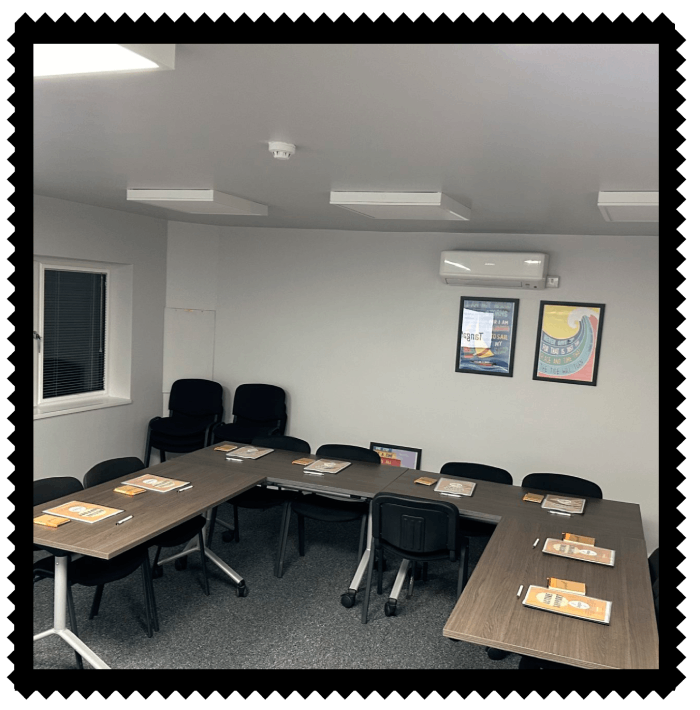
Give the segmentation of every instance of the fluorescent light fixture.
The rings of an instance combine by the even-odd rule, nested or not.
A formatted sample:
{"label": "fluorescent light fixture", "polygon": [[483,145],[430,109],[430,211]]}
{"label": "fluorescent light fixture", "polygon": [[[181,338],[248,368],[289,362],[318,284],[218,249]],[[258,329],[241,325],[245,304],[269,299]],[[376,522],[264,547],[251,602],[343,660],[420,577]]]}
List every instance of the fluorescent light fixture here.
{"label": "fluorescent light fixture", "polygon": [[138,44],[129,45],[109,44],[34,44],[34,77],[65,75],[72,75],[102,72],[124,72],[165,69],[174,69],[175,57],[175,44],[154,45]]}
{"label": "fluorescent light fixture", "polygon": [[127,189],[127,200],[139,202],[171,210],[196,214],[224,214],[244,216],[267,216],[268,212],[267,206],[211,189],[171,189],[164,190],[142,189]]}
{"label": "fluorescent light fixture", "polygon": [[471,210],[440,192],[355,192],[331,191],[329,203],[373,218],[382,219],[447,220],[469,220]]}
{"label": "fluorescent light fixture", "polygon": [[598,192],[598,206],[605,220],[611,222],[659,222],[659,192]]}

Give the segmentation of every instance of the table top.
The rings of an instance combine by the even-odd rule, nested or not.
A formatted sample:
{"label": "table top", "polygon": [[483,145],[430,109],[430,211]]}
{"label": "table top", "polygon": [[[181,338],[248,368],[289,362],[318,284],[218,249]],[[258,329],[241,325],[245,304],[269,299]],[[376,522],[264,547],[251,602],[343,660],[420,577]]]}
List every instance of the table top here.
{"label": "table top", "polygon": [[[164,493],[149,491],[132,497],[113,491],[122,481],[118,479],[92,487],[38,506],[33,508],[33,517],[39,516],[43,510],[73,500],[122,509],[124,512],[93,524],[77,521],[72,521],[55,529],[33,524],[33,541],[35,545],[45,546],[104,559],[110,559],[186,521],[264,481],[266,477],[248,468],[227,469],[208,465],[189,454],[145,469],[148,473],[191,482],[194,487],[181,493],[175,490]],[[116,526],[116,521],[132,514],[133,519]],[[138,472],[125,478],[134,478],[142,472]]]}
{"label": "table top", "polygon": [[[497,524],[495,530],[442,632],[448,637],[586,668],[658,668],[658,637],[640,511],[637,504],[588,498],[583,515],[557,516],[522,498],[530,489],[478,480],[472,497],[444,498],[430,487],[414,483],[421,476],[441,477],[437,474],[380,464],[354,463],[336,475],[311,476],[292,460],[321,457],[277,450],[256,460],[230,461],[212,446],[146,469],[149,473],[192,482],[193,488],[183,492],[147,493],[132,497],[113,492],[119,479],[34,507],[34,518],[45,509],[73,499],[123,509],[124,513],[91,525],[75,521],[55,529],[34,525],[34,543],[107,560],[261,483],[303,490],[340,494],[372,499],[379,491],[454,503],[463,517]],[[613,602],[609,626],[524,607],[522,601],[529,584],[545,586],[550,576],[586,583],[588,595]],[[616,550],[615,567],[611,567],[548,555],[541,552],[546,537],[561,538],[563,531],[595,537],[598,546]],[[115,521],[131,514],[133,519],[117,527]],[[519,599],[516,594],[521,583],[524,589]]]}
{"label": "table top", "polygon": [[[455,498],[442,496],[429,487],[413,483],[422,474],[438,479],[441,475],[409,470],[387,486],[385,492],[453,502],[464,517],[498,524],[443,630],[448,637],[585,668],[658,668],[658,637],[640,509],[637,504],[601,499],[587,499],[583,515],[555,516],[536,503],[522,500],[526,492],[549,492],[477,480],[472,496]],[[530,584],[546,587],[548,576],[585,583],[587,595],[612,602],[610,625],[604,625],[526,607],[521,603]],[[542,547],[547,537],[560,539],[565,532],[595,537],[597,546],[617,551],[614,567],[563,558],[542,553]],[[521,584],[523,588],[520,598],[516,595]]]}

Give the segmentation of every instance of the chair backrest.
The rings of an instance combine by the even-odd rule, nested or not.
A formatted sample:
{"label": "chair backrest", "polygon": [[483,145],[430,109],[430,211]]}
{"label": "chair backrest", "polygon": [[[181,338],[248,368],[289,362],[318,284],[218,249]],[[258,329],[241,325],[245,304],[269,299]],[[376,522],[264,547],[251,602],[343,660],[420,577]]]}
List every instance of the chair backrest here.
{"label": "chair backrest", "polygon": [[316,456],[337,459],[349,459],[354,461],[381,464],[381,458],[377,452],[373,450],[357,446],[340,444],[326,444],[319,447],[316,452]]}
{"label": "chair backrest", "polygon": [[108,481],[129,476],[146,468],[143,463],[139,458],[133,457],[124,457],[104,461],[92,467],[84,476],[83,481],[85,488],[92,487]]}
{"label": "chair backrest", "polygon": [[440,474],[449,477],[461,477],[512,485],[513,481],[511,474],[503,469],[483,464],[462,462],[448,462],[441,467]]}
{"label": "chair backrest", "polygon": [[280,430],[283,434],[286,424],[287,417],[286,404],[286,392],[278,386],[266,384],[242,384],[237,387],[234,396],[232,415],[236,423],[248,426],[263,425],[273,427],[277,422],[281,423]]}
{"label": "chair backrest", "polygon": [[83,485],[77,478],[71,477],[52,477],[33,481],[33,505],[36,506],[55,499],[83,490]]}
{"label": "chair backrest", "polygon": [[223,414],[223,388],[218,382],[202,379],[180,379],[173,382],[171,388],[168,407],[172,415],[182,415],[195,418],[220,418]]}
{"label": "chair backrest", "polygon": [[522,488],[531,488],[570,495],[577,495],[592,498],[603,498],[603,493],[601,488],[593,482],[578,477],[555,473],[531,473],[524,478],[521,484]]}
{"label": "chair backrest", "polygon": [[308,454],[311,450],[310,445],[305,441],[296,437],[286,436],[259,436],[252,439],[252,445],[269,448],[291,451]]}
{"label": "chair backrest", "polygon": [[650,574],[652,585],[655,583],[659,576],[659,548],[656,548],[651,554],[648,559]]}
{"label": "chair backrest", "polygon": [[450,551],[450,558],[454,560],[459,541],[459,512],[456,506],[451,502],[426,500],[380,492],[373,500],[371,507],[373,536],[377,543],[388,545],[398,552],[405,552],[413,554],[432,553],[445,550]]}

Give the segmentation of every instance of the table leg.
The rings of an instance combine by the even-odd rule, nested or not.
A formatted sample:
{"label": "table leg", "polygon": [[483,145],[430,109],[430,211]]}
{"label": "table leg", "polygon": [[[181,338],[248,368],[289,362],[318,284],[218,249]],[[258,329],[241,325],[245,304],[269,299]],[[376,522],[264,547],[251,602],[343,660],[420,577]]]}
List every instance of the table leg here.
{"label": "table leg", "polygon": [[55,556],[54,593],[54,615],[53,628],[33,636],[35,641],[50,635],[55,634],[59,636],[84,658],[91,665],[97,669],[109,669],[109,666],[70,630],[66,628],[66,610],[68,583],[68,556]]}
{"label": "table leg", "polygon": [[372,525],[371,504],[367,519],[367,527],[366,548],[359,563],[350,585],[348,591],[341,596],[341,604],[348,609],[354,606],[356,593],[359,588],[364,575],[367,569],[367,565],[373,563],[370,559],[372,535]]}
{"label": "table leg", "polygon": [[[243,597],[247,596],[249,591],[243,578],[229,566],[224,562],[205,544],[204,549],[204,555],[210,560],[234,582],[237,588],[237,593],[239,597]],[[189,541],[183,550],[177,553],[159,561],[158,566],[195,552],[199,552],[199,546],[198,535]],[[211,515],[211,510],[208,510],[206,515],[207,519],[207,527],[210,523]],[[207,540],[208,534],[208,530],[206,526],[203,532],[203,538]]]}

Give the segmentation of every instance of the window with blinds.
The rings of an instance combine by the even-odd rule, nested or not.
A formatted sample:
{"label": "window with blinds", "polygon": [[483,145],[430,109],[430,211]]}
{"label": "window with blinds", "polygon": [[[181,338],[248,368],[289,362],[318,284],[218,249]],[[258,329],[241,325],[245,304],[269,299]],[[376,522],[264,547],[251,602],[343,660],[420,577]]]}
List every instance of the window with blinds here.
{"label": "window with blinds", "polygon": [[45,268],[44,276],[42,358],[43,362],[42,395],[45,399],[105,391],[105,332],[106,310],[106,274],[86,271],[62,270]]}

